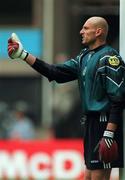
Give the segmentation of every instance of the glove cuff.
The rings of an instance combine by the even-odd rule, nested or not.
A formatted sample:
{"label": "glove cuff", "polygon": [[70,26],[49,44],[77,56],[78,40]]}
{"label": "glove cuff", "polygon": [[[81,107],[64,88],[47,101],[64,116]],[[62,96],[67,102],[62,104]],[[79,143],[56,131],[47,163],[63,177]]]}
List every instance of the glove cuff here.
{"label": "glove cuff", "polygon": [[28,54],[28,52],[24,50],[23,49],[19,58],[23,60],[25,60],[27,58]]}
{"label": "glove cuff", "polygon": [[104,137],[108,137],[113,139],[114,137],[114,132],[113,131],[105,130],[103,136]]}

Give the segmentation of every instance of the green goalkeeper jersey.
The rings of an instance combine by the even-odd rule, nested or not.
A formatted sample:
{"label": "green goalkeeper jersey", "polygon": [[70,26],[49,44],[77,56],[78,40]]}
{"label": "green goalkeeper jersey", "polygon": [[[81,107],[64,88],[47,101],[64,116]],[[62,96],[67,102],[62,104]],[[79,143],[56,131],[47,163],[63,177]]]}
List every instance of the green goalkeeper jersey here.
{"label": "green goalkeeper jersey", "polygon": [[123,102],[125,91],[125,79],[124,81],[125,73],[125,66],[124,62],[116,50],[111,47],[107,45],[104,45],[92,50],[87,49],[83,49],[79,55],[75,59],[70,59],[61,64],[53,64],[51,65],[41,60],[37,59],[36,60],[32,67],[40,73],[46,77],[47,77],[50,82],[54,80],[59,83],[63,83],[77,79],[78,81],[80,91],[83,113],[87,114],[90,112],[108,112],[109,116],[110,122],[118,123],[122,113],[123,107]]}
{"label": "green goalkeeper jersey", "polygon": [[[122,99],[123,92],[122,92],[124,88],[124,73],[125,69],[123,59],[119,56],[118,52],[111,47],[107,45],[104,45],[100,47],[93,50],[83,49],[79,55],[74,59],[67,60],[66,62],[62,64],[56,65],[56,67],[62,71],[68,72],[78,79],[78,82],[80,91],[81,99],[84,114],[90,111],[104,111],[104,112],[108,111],[112,102],[120,102]],[[68,82],[68,77],[67,80]]]}

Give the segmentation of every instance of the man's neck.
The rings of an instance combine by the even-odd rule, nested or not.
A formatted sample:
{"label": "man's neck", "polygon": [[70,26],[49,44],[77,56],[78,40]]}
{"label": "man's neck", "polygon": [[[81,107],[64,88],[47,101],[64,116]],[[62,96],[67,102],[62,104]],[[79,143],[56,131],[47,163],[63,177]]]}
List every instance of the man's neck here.
{"label": "man's neck", "polygon": [[103,42],[97,43],[90,45],[89,44],[89,49],[92,50],[93,50],[99,47],[104,45],[105,44],[107,43],[104,41]]}

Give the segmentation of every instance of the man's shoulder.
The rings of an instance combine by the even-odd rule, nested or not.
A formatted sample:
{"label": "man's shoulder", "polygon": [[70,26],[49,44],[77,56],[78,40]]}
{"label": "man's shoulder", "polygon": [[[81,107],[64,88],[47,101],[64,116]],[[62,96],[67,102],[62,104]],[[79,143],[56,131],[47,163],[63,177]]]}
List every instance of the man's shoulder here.
{"label": "man's shoulder", "polygon": [[105,45],[102,49],[102,53],[103,51],[102,55],[104,53],[105,54],[112,55],[117,54],[115,55],[119,55],[118,51],[116,49],[109,45]]}
{"label": "man's shoulder", "polygon": [[105,45],[105,47],[100,55],[100,63],[103,65],[108,65],[113,67],[117,67],[116,68],[121,65],[124,65],[124,62],[118,51],[112,47],[107,45],[106,47]]}
{"label": "man's shoulder", "polygon": [[100,58],[103,62],[104,61],[108,59],[114,57],[118,57],[116,58],[122,59],[118,51],[112,47],[108,45],[105,45],[107,46],[103,46],[105,47],[101,49],[103,50],[100,51]]}

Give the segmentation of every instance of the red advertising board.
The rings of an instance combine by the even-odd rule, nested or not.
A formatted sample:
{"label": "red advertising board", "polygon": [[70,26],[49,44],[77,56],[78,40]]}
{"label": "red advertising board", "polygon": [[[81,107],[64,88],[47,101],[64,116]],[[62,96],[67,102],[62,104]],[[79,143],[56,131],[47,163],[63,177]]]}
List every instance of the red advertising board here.
{"label": "red advertising board", "polygon": [[[49,180],[53,180],[57,179],[62,180],[62,179],[71,180],[83,180],[84,178],[84,172],[85,168],[83,155],[83,151],[82,140],[34,140],[32,141],[0,141],[0,179],[21,179]],[[113,180],[117,179],[118,173],[117,174],[115,170],[115,174],[112,174]]]}

